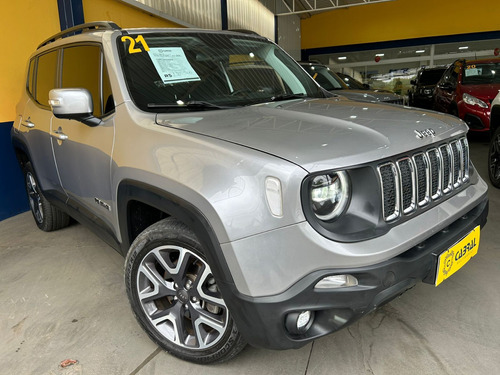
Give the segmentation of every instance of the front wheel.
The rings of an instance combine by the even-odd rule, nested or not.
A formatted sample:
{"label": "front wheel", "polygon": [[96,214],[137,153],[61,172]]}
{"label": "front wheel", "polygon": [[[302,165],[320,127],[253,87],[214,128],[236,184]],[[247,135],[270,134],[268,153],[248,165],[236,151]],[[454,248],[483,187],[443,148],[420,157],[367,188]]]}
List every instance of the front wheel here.
{"label": "front wheel", "polygon": [[497,188],[500,188],[500,126],[495,131],[490,141],[488,159],[488,165],[489,177],[492,184],[494,186]]}
{"label": "front wheel", "polygon": [[125,278],[128,297],[137,320],[150,337],[160,346],[168,352],[182,359],[197,363],[223,362],[235,356],[245,345],[223,299],[210,267],[205,258],[202,247],[193,233],[183,224],[171,218],[167,218],[149,227],[137,237],[131,246],[125,262]]}

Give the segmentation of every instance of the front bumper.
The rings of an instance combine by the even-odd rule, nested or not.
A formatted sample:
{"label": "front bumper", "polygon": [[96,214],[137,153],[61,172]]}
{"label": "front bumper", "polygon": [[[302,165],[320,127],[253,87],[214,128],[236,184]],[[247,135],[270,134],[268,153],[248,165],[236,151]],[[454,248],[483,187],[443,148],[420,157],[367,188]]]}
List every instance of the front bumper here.
{"label": "front bumper", "polygon": [[481,108],[477,106],[472,106],[467,104],[462,101],[458,104],[460,118],[466,122],[469,127],[470,131],[480,132],[489,131],[490,127],[490,108]]}
{"label": "front bumper", "polygon": [[[434,284],[438,255],[449,248],[478,225],[484,227],[488,212],[488,200],[485,196],[478,204],[457,220],[416,246],[393,258],[378,264],[364,267],[337,269],[327,269],[316,271],[307,275],[283,293],[262,297],[250,297],[237,292],[233,285],[224,285],[225,289],[232,289],[233,298],[226,301],[242,335],[251,345],[272,349],[281,349],[298,348],[317,338],[333,332],[347,326],[371,311],[395,298],[420,281]],[[313,288],[320,279],[333,274],[350,274],[358,279],[359,285],[342,289],[318,290]],[[306,310],[314,311],[314,321],[308,331],[302,334],[291,334],[286,327],[286,317],[290,314],[296,314]]]}

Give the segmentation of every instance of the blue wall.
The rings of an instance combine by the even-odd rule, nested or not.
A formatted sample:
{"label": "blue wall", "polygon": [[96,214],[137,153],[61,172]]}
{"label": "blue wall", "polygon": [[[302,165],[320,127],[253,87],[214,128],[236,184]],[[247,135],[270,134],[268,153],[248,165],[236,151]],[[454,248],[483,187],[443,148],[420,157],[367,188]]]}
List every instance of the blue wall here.
{"label": "blue wall", "polygon": [[0,221],[7,218],[26,211],[29,209],[27,197],[24,187],[24,181],[22,173],[17,161],[10,139],[10,132],[13,122],[0,123],[0,211]]}

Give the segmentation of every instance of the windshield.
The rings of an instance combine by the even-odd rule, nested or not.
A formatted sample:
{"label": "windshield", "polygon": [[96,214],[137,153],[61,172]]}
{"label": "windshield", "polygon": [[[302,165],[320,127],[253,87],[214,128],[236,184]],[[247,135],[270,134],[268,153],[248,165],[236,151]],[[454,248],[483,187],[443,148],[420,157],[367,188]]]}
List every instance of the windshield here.
{"label": "windshield", "polygon": [[495,63],[489,63],[471,64],[467,63],[464,67],[463,84],[485,84],[500,83],[500,61]]}
{"label": "windshield", "polygon": [[332,72],[328,67],[320,65],[303,65],[303,67],[313,78],[321,86],[325,89],[329,91],[335,90],[346,89],[347,87],[335,73]]}
{"label": "windshield", "polygon": [[308,75],[304,73],[300,66],[277,46],[260,37],[206,32],[161,32],[163,33],[126,35],[118,39],[118,47],[126,82],[132,99],[141,110],[153,112],[171,112],[191,110],[213,110],[302,97],[326,97],[322,91]]}
{"label": "windshield", "polygon": [[434,85],[438,83],[446,69],[442,68],[444,69],[423,70],[420,75],[419,80],[419,84],[424,85]]}

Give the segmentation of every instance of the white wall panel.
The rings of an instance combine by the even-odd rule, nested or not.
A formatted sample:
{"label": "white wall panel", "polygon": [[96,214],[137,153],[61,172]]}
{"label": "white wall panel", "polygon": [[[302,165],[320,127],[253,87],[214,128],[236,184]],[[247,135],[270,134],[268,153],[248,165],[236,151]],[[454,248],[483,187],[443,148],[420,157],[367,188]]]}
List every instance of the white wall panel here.
{"label": "white wall panel", "polygon": [[135,0],[138,2],[168,15],[174,17],[194,26],[199,28],[216,29],[222,29],[221,12],[221,4],[220,0]]}
{"label": "white wall panel", "polygon": [[275,36],[274,19],[274,14],[265,6],[256,0],[228,0],[228,29],[248,29],[253,31],[274,41]]}

